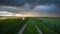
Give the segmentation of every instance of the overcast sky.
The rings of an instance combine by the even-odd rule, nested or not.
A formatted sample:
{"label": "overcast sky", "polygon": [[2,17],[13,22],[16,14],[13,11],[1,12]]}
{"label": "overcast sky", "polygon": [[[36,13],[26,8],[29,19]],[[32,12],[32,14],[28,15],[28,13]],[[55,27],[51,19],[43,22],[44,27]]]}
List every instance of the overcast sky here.
{"label": "overcast sky", "polygon": [[[37,12],[36,15],[37,13],[41,14],[42,13],[47,15],[50,14],[48,15],[54,14],[52,15],[60,16],[60,0],[0,0],[0,4],[7,5],[15,5],[16,7],[12,6],[0,6],[0,11],[7,11],[8,12],[9,11],[13,13],[23,13],[21,12],[25,13],[24,12],[28,14],[29,11],[29,13],[33,12],[33,13]],[[19,7],[16,6],[21,6]]]}

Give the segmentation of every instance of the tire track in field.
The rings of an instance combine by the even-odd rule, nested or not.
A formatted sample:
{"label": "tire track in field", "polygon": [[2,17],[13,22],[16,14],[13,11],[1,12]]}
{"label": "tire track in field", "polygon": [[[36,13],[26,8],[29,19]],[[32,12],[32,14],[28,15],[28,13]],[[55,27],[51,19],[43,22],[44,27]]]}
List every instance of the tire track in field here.
{"label": "tire track in field", "polygon": [[18,34],[22,34],[27,25],[27,23],[25,23],[25,24],[18,33]]}
{"label": "tire track in field", "polygon": [[35,24],[33,20],[32,21],[32,22],[35,26],[37,30],[39,33],[39,34],[43,34],[44,33],[40,30],[42,29],[38,29],[40,28]]}
{"label": "tire track in field", "polygon": [[42,32],[35,23],[32,24],[34,24],[36,28],[39,33],[40,34],[44,34]]}

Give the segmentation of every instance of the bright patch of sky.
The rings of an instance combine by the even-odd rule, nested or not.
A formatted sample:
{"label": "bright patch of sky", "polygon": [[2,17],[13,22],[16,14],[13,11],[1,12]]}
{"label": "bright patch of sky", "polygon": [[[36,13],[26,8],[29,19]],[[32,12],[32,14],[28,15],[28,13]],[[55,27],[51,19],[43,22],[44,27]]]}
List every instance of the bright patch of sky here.
{"label": "bright patch of sky", "polygon": [[12,12],[4,11],[0,11],[0,16],[1,14],[6,15],[12,15],[13,13]]}

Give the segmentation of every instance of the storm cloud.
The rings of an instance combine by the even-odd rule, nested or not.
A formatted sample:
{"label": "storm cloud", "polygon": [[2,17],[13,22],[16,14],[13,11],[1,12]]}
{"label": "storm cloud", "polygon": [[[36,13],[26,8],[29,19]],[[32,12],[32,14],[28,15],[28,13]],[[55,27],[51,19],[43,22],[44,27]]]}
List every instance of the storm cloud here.
{"label": "storm cloud", "polygon": [[27,3],[39,5],[51,4],[55,4],[59,6],[60,4],[60,0],[0,0],[0,4],[6,4],[11,5],[9,4],[14,5],[23,5]]}
{"label": "storm cloud", "polygon": [[[60,16],[60,0],[0,0],[0,4],[7,5],[11,5],[9,6],[0,6],[0,11],[4,11],[2,10],[13,12],[18,13],[22,12],[22,13],[26,12],[24,13],[32,12],[34,13],[35,11],[37,15],[37,12],[41,14],[41,13],[44,14],[48,15],[49,13],[49,15],[53,14],[59,16]],[[16,7],[11,6],[13,5],[16,6]],[[17,7],[18,5],[20,7]],[[29,14],[30,14],[31,13],[29,13]]]}

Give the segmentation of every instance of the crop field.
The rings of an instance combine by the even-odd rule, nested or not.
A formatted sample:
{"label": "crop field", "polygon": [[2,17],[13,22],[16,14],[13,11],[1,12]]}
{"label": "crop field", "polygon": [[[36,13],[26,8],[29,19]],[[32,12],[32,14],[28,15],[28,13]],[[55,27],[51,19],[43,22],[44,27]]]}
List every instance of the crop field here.
{"label": "crop field", "polygon": [[9,19],[6,18],[2,19],[4,18],[0,19],[0,34],[17,34],[18,32],[26,22],[27,18],[24,20],[21,18],[7,18]]}
{"label": "crop field", "polygon": [[[0,34],[60,34],[60,17],[0,17]],[[22,32],[22,33],[19,33]],[[26,24],[27,23],[27,24]],[[25,24],[26,24],[26,25]]]}
{"label": "crop field", "polygon": [[49,28],[54,31],[60,33],[60,17],[54,17],[56,18],[52,17],[53,18],[41,18],[39,19],[43,21],[43,25],[44,24]]}

